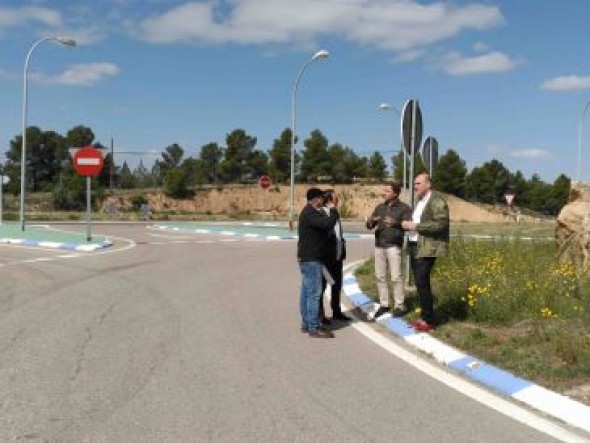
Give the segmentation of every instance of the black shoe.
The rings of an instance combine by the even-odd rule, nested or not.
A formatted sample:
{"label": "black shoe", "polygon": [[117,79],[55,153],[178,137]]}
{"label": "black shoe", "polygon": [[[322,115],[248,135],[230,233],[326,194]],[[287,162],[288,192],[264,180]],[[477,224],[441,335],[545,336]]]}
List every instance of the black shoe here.
{"label": "black shoe", "polygon": [[321,329],[319,329],[315,330],[309,331],[309,337],[316,338],[334,338],[334,334],[332,332]]}
{"label": "black shoe", "polygon": [[375,313],[373,318],[376,320],[380,318],[383,315],[389,312],[389,308],[388,307],[380,306],[376,312]]}
{"label": "black shoe", "polygon": [[323,326],[326,326],[331,324],[330,318],[324,317],[320,320],[320,324]]}
{"label": "black shoe", "polygon": [[309,328],[307,327],[302,326],[300,329],[301,332],[303,333],[307,333],[309,332]]}
{"label": "black shoe", "polygon": [[406,315],[408,311],[404,308],[395,308],[393,312],[393,316],[396,317],[402,317]]}
{"label": "black shoe", "polygon": [[332,315],[332,319],[333,319],[346,322],[352,321],[352,319],[344,314],[340,312],[341,313],[335,313]]}

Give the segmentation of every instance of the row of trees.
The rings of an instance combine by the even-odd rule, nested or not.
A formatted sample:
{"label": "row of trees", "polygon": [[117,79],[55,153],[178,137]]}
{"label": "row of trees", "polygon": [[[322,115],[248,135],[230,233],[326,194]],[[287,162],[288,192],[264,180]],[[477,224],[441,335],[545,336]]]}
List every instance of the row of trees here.
{"label": "row of trees", "polygon": [[[288,127],[279,136],[268,151],[256,149],[257,139],[241,129],[236,129],[226,135],[224,147],[211,142],[203,146],[195,156],[187,156],[183,147],[177,144],[166,146],[149,171],[142,162],[132,171],[125,161],[121,166],[114,163],[112,155],[105,149],[105,165],[101,173],[95,180],[99,188],[115,187],[128,189],[135,188],[163,187],[166,193],[175,197],[184,197],[196,186],[204,184],[254,183],[260,175],[269,174],[275,183],[288,183],[290,179],[291,131]],[[495,159],[469,172],[459,154],[450,148],[440,159],[432,174],[440,190],[474,202],[491,203],[503,202],[505,193],[509,188],[516,196],[516,202],[519,206],[549,214],[556,214],[566,202],[569,191],[570,179],[561,174],[553,184],[544,183],[536,174],[527,180],[520,171],[511,172]],[[63,136],[53,131],[44,131],[37,127],[27,127],[27,192],[48,191],[53,193],[55,207],[66,209],[82,207],[84,203],[84,181],[73,169],[68,148],[93,145],[99,148],[105,148],[95,140],[94,132],[86,126],[76,126]],[[401,151],[392,157],[393,171],[389,172],[384,157],[376,151],[368,157],[357,155],[351,148],[338,143],[330,143],[321,131],[315,129],[303,142],[303,149],[295,157],[296,181],[310,183],[321,181],[336,183],[351,183],[356,180],[383,181],[392,175],[396,181],[403,181],[403,155]],[[6,192],[20,193],[20,167],[22,136],[18,134],[10,143],[10,148],[6,155],[4,171],[10,180],[5,186]],[[415,171],[426,170],[419,156],[416,156]]]}

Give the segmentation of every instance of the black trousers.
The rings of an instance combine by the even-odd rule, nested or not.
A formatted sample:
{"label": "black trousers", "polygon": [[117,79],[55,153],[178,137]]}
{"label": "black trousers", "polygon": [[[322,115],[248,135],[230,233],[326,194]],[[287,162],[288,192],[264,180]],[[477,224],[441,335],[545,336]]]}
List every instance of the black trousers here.
{"label": "black trousers", "polygon": [[434,324],[435,320],[434,315],[433,298],[430,281],[430,275],[436,261],[436,257],[416,257],[418,248],[416,243],[409,242],[410,264],[416,287],[421,311],[421,319],[430,324]]}
{"label": "black trousers", "polygon": [[[328,263],[325,265],[335,282],[331,287],[331,291],[330,304],[333,316],[334,315],[342,314],[340,305],[341,297],[341,292],[343,281],[343,260]],[[320,301],[319,317],[322,318],[325,316],[323,305],[323,297]],[[326,280],[322,279],[322,293],[325,291],[327,284]]]}

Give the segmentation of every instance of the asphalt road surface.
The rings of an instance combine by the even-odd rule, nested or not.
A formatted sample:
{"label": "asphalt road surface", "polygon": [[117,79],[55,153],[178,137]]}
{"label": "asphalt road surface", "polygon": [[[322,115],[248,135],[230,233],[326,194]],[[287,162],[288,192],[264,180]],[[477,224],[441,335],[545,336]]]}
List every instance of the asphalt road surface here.
{"label": "asphalt road surface", "polygon": [[[335,329],[336,339],[312,339],[299,331],[298,296],[300,279],[293,241],[257,241],[212,235],[170,233],[147,229],[145,224],[97,225],[93,231],[116,237],[115,245],[97,253],[81,253],[0,246],[0,441],[95,442],[294,442],[393,442],[538,442],[575,439],[568,428],[551,436],[467,396],[416,369],[372,341],[353,324]],[[349,241],[349,261],[370,256],[371,240]]]}

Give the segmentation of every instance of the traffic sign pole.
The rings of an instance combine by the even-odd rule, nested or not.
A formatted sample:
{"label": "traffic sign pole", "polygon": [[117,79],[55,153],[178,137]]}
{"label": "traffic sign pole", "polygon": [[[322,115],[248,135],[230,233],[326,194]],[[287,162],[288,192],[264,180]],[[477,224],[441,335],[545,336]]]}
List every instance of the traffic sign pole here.
{"label": "traffic sign pole", "polygon": [[91,176],[98,176],[104,164],[104,160],[101,152],[92,146],[88,146],[77,150],[73,156],[73,166],[79,174],[86,177],[86,233],[87,241],[92,241],[91,228]]}
{"label": "traffic sign pole", "polygon": [[87,220],[86,233],[87,241],[92,241],[91,230],[91,177],[86,175],[86,189],[87,197],[86,201],[87,205],[86,222]]}

